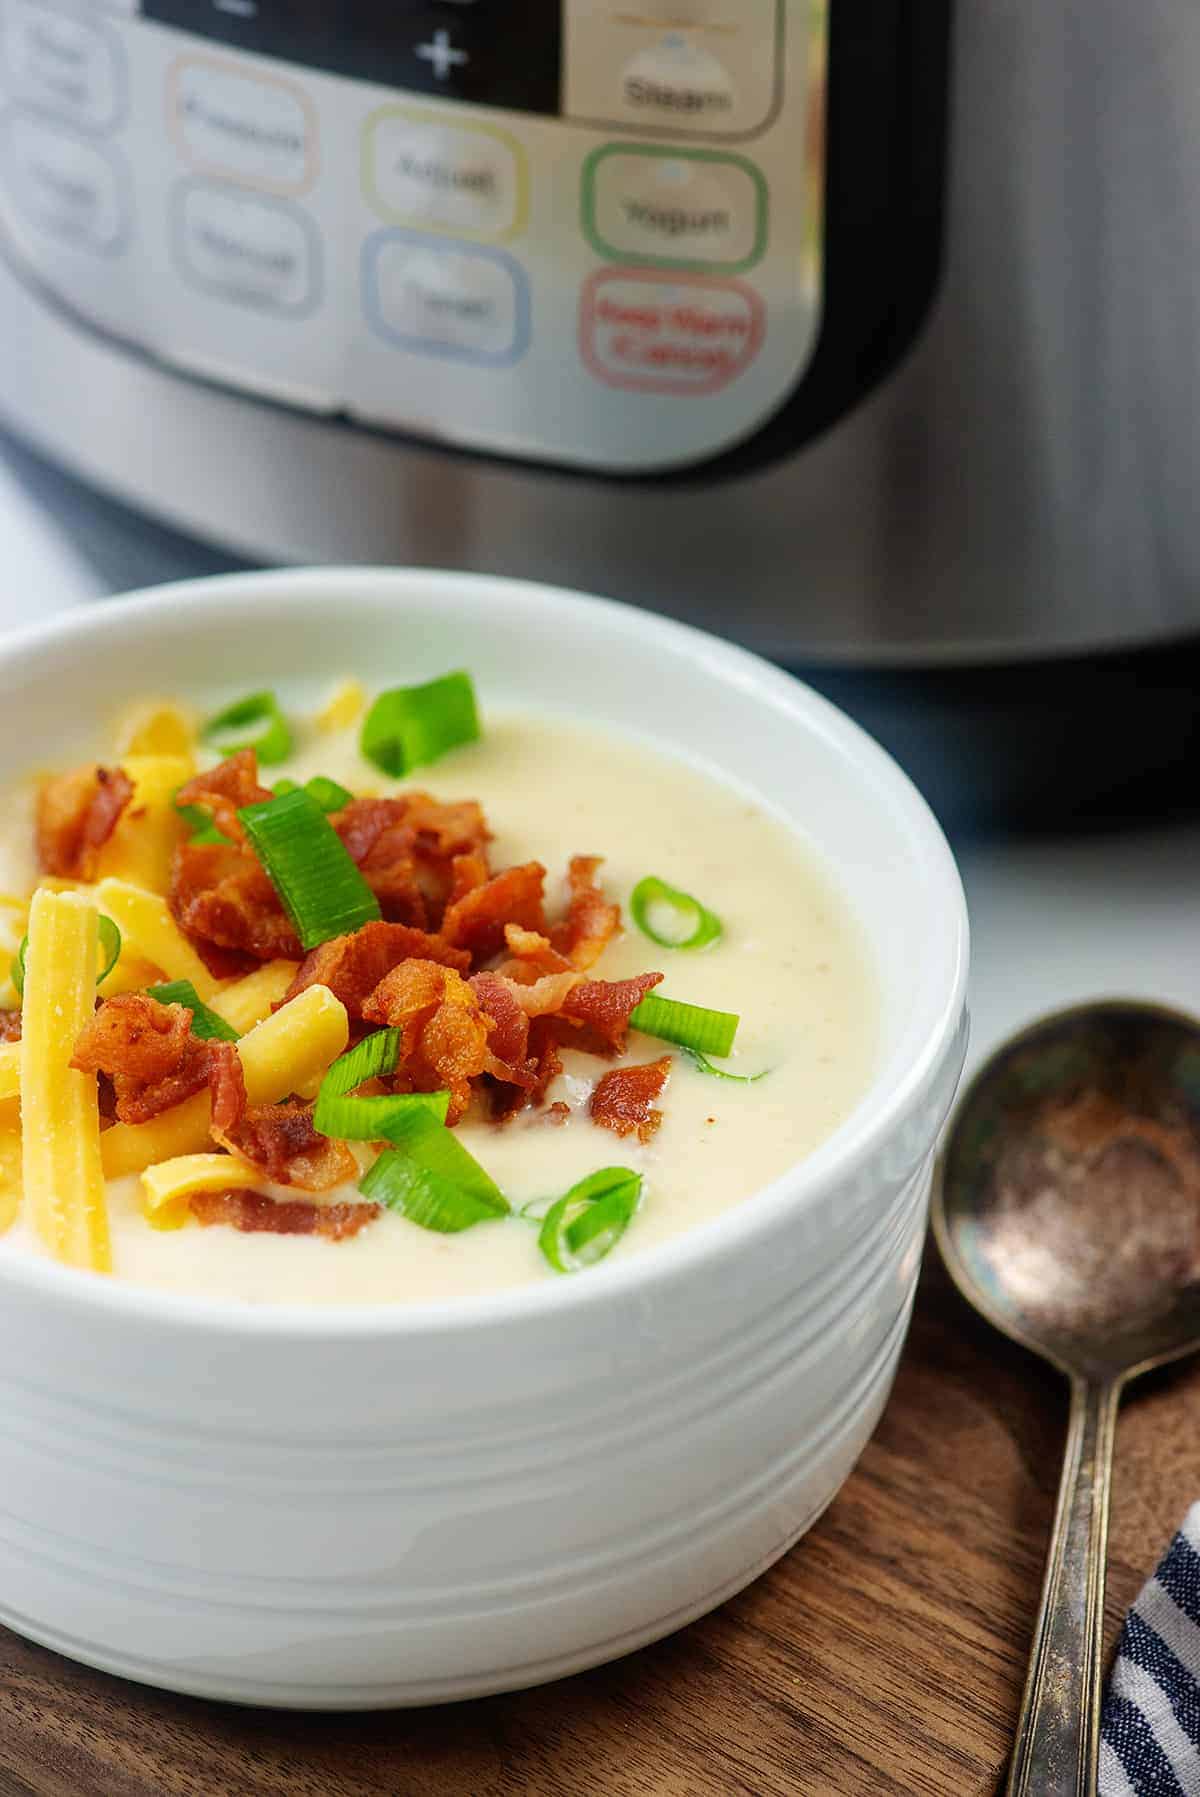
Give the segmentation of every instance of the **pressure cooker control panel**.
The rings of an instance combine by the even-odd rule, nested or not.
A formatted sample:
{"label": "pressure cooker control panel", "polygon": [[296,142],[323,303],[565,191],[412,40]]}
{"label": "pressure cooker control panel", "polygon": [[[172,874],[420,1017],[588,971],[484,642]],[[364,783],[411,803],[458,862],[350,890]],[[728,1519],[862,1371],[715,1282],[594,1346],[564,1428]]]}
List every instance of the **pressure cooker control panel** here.
{"label": "pressure cooker control panel", "polygon": [[809,366],[821,313],[825,0],[338,0],[0,0],[0,242],[29,276],[81,319],[182,370],[286,403],[485,452],[628,473],[686,468],[742,441],[777,410]]}

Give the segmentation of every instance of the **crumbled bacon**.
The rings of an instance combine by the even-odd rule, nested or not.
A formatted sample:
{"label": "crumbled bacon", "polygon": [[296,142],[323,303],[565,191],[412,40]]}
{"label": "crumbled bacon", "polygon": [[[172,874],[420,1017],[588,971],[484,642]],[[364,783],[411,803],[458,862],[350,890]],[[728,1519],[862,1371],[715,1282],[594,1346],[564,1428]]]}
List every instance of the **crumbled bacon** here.
{"label": "crumbled bacon", "polygon": [[0,1011],[0,1043],[12,1043],[21,1041],[22,1031],[22,1010]]}
{"label": "crumbled bacon", "polygon": [[303,950],[273,885],[253,853],[241,843],[190,843],[180,845],[174,859],[168,902],[175,920],[203,956],[206,949],[247,954],[260,961],[303,958]]}
{"label": "crumbled bacon", "polygon": [[474,991],[456,970],[430,961],[412,959],[402,962],[388,974],[362,1006],[365,1020],[401,1030],[396,1073],[397,1090],[434,1091],[445,1089],[450,1092],[449,1125],[460,1120],[471,1100],[471,1081],[489,1069],[488,1039],[493,1023],[484,1014]]}
{"label": "crumbled bacon", "polygon": [[36,812],[36,849],[41,872],[59,878],[88,881],[95,877],[99,852],[111,836],[133,797],[134,787],[125,770],[92,764],[45,782],[38,793]]}
{"label": "crumbled bacon", "polygon": [[544,974],[573,971],[570,962],[554,948],[548,937],[538,932],[510,923],[505,926],[504,937],[509,957],[496,971],[521,983],[532,984]]}
{"label": "crumbled bacon", "polygon": [[191,1212],[202,1226],[228,1225],[244,1233],[271,1233],[283,1235],[312,1235],[337,1243],[355,1236],[381,1214],[381,1206],[369,1203],[337,1203],[318,1205],[302,1201],[278,1201],[267,1195],[247,1189],[235,1188],[223,1192],[194,1194],[190,1200]]}
{"label": "crumbled bacon", "polygon": [[504,947],[506,926],[515,924],[524,929],[541,933],[544,928],[543,893],[546,869],[536,861],[506,869],[478,887],[471,889],[447,907],[442,924],[442,934],[450,944],[468,949],[476,961],[484,961],[498,954]]}
{"label": "crumbled bacon", "polygon": [[214,1120],[213,1136],[225,1147],[261,1171],[273,1183],[315,1193],[325,1192],[358,1178],[358,1163],[349,1147],[318,1132],[313,1125],[314,1105],[294,1098],[283,1104],[253,1106],[230,1128],[218,1128]]}
{"label": "crumbled bacon", "polygon": [[317,984],[327,987],[345,1005],[352,1018],[361,1019],[363,1003],[396,966],[410,958],[446,965],[464,974],[470,968],[470,955],[465,951],[451,947],[439,937],[404,924],[373,921],[351,934],[332,938],[308,954],[281,1003],[286,1003],[308,987]]}
{"label": "crumbled bacon", "polygon": [[251,747],[237,752],[215,767],[200,773],[178,790],[175,803],[179,806],[192,805],[208,813],[219,830],[233,842],[241,842],[244,834],[237,812],[244,807],[273,799],[273,793],[259,783],[256,751]]}
{"label": "crumbled bacon", "polygon": [[528,1054],[529,1018],[517,999],[510,984],[493,973],[484,972],[474,976],[469,983],[483,1012],[493,1021],[489,1043],[490,1051],[495,1060],[511,1069],[523,1068]]}
{"label": "crumbled bacon", "polygon": [[226,1134],[236,1127],[246,1108],[246,1091],[242,1063],[233,1042],[214,1040],[208,1042],[209,1066],[209,1085],[212,1101],[211,1127],[213,1132]]}
{"label": "crumbled bacon", "polygon": [[590,1108],[593,1121],[610,1129],[623,1138],[635,1133],[643,1144],[650,1140],[661,1124],[662,1113],[653,1108],[653,1102],[662,1092],[671,1068],[671,1059],[668,1055],[659,1061],[614,1069],[604,1075],[591,1095]]}
{"label": "crumbled bacon", "polygon": [[648,973],[621,981],[580,980],[562,1003],[560,1015],[572,1023],[583,1026],[599,1044],[601,1050],[624,1051],[631,1014],[648,992],[661,983],[664,976],[659,973]]}
{"label": "crumbled bacon", "polygon": [[228,1126],[235,1123],[246,1103],[241,1064],[232,1043],[201,1041],[191,1034],[192,1013],[182,1005],[163,1006],[146,993],[129,993],[104,1001],[80,1035],[71,1065],[80,1071],[104,1074],[113,1084],[117,1120],[134,1125],[145,1123],[208,1086],[212,1092],[214,1112]]}
{"label": "crumbled bacon", "polygon": [[452,903],[463,897],[469,892],[485,885],[489,877],[489,870],[486,857],[478,851],[467,854],[455,856],[450,863],[451,881],[448,902]]}
{"label": "crumbled bacon", "polygon": [[569,862],[568,885],[571,896],[566,918],[551,930],[551,943],[577,969],[586,970],[592,967],[621,926],[620,906],[606,899],[595,880],[596,871],[601,864],[601,857],[576,856]]}
{"label": "crumbled bacon", "polygon": [[491,838],[481,809],[475,801],[440,803],[424,792],[415,792],[389,798],[354,800],[330,820],[378,899],[385,919],[424,928],[438,925],[448,902],[481,870],[487,878],[486,845]]}
{"label": "crumbled bacon", "polygon": [[534,1083],[529,1092],[529,1103],[535,1106],[541,1105],[551,1084],[564,1071],[553,1017],[533,1018],[530,1027],[530,1056],[537,1066]]}

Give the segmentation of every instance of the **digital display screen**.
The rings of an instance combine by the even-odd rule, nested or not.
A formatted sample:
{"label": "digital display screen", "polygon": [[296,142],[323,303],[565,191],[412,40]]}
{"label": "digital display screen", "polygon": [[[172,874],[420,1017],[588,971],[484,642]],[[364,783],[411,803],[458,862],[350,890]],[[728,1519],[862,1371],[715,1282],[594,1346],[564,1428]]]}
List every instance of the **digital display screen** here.
{"label": "digital display screen", "polygon": [[496,107],[553,115],[560,113],[561,0],[379,0],[143,0],[143,17],[257,54],[381,84]]}

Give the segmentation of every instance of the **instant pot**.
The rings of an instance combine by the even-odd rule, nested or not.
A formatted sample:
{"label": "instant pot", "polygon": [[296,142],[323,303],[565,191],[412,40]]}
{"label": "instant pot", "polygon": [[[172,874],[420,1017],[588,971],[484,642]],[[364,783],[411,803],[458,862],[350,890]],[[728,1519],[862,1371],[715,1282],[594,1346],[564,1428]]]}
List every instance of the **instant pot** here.
{"label": "instant pot", "polygon": [[1174,766],[1192,714],[1179,700],[1181,645],[1200,629],[1197,423],[1200,412],[1200,8],[1184,0],[681,0],[0,0],[0,416],[40,455],[182,535],[162,538],[164,571],[191,571],[206,542],[234,559],[413,562],[522,574],[601,590],[687,618],[845,686],[838,697],[942,717],[938,769],[970,755],[1015,697],[1027,720],[1000,756],[994,788],[1039,794],[1072,757],[1089,796]]}

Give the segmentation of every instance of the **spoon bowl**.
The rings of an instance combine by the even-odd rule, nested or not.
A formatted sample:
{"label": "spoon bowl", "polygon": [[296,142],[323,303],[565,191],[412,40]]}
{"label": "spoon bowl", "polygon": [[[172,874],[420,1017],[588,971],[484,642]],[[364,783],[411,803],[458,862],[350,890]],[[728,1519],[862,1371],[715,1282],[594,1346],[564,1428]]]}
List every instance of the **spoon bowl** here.
{"label": "spoon bowl", "polygon": [[1109,1485],[1116,1412],[1122,1388],[1136,1375],[1200,1349],[1200,1023],[1181,1013],[1144,1002],[1112,1000],[1049,1015],[1002,1046],[975,1076],[956,1109],[934,1179],[933,1229],[950,1275],[966,1299],[998,1329],[1053,1365],[1071,1381],[1072,1411],[1059,1502],[1009,1787],[1010,1797],[1086,1797],[1097,1788],[1100,1658]]}

